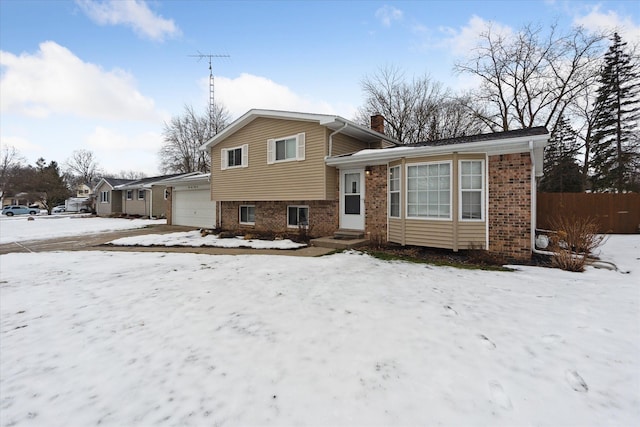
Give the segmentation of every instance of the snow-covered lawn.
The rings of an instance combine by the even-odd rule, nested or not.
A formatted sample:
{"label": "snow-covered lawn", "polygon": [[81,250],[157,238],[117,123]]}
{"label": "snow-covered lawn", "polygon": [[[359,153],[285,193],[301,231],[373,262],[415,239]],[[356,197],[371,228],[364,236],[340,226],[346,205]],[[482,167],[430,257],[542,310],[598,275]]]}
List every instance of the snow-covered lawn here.
{"label": "snow-covered lawn", "polygon": [[288,239],[276,240],[271,240],[245,239],[241,236],[234,238],[220,238],[216,235],[201,235],[200,231],[196,230],[195,231],[168,233],[166,234],[151,234],[140,236],[134,236],[117,239],[107,243],[115,245],[126,246],[176,246],[195,247],[208,246],[222,248],[236,248],[273,249],[295,249],[307,246],[306,244],[294,242]]}
{"label": "snow-covered lawn", "polygon": [[628,274],[589,267],[584,274],[533,267],[520,267],[514,272],[490,272],[381,261],[354,251],[315,259],[280,256],[213,256],[190,254],[96,252],[8,254],[0,256],[0,425],[5,426],[184,426],[239,426],[260,425],[295,426],[422,425],[471,426],[638,426],[640,420],[640,236],[612,236],[604,246],[603,257],[615,260]]}
{"label": "snow-covered lawn", "polygon": [[33,221],[29,221],[27,215],[21,216],[7,217],[3,215],[0,218],[0,244],[30,240],[38,240],[76,235],[92,234],[111,231],[141,228],[155,224],[166,224],[166,220],[129,219],[113,218],[105,218],[83,215],[53,215],[49,216],[43,215],[35,216]]}

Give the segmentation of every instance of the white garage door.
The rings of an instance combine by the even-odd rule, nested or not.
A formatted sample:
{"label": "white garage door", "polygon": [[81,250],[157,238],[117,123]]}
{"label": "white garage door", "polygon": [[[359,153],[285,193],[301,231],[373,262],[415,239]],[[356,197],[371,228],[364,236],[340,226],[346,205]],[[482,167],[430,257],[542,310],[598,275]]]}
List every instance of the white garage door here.
{"label": "white garage door", "polygon": [[174,189],[172,196],[173,201],[172,224],[178,225],[208,228],[215,228],[216,222],[216,206],[215,202],[210,200],[210,192],[208,189],[204,190],[182,190]]}

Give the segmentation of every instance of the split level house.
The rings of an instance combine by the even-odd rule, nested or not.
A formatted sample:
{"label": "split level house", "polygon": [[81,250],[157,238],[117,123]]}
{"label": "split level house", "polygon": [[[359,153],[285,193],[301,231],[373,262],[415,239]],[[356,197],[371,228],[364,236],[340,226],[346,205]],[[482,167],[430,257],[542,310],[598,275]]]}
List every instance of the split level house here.
{"label": "split level house", "polygon": [[345,230],[358,233],[367,238],[401,244],[461,250],[482,248],[515,260],[529,259],[534,248],[536,179],[542,172],[543,151],[549,136],[545,127],[463,137],[404,146],[384,134],[384,119],[379,114],[371,117],[371,127],[360,125],[336,115],[316,114],[256,109],[249,111],[201,146],[211,154],[210,201],[215,201],[216,214],[209,218],[220,229],[277,232],[295,231],[303,226],[311,237],[327,236]]}

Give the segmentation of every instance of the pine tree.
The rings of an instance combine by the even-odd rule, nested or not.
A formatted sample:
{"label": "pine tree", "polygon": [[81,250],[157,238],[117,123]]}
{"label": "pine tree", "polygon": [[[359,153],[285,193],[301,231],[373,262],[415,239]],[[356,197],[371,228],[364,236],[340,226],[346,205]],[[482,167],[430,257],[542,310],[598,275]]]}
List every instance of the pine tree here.
{"label": "pine tree", "polygon": [[626,50],[626,44],[616,32],[612,39],[612,44],[605,55],[603,68],[598,81],[597,97],[594,106],[595,118],[593,139],[590,145],[592,156],[590,164],[593,169],[591,180],[593,191],[632,191],[638,184],[635,175],[640,161],[640,144],[638,123],[640,107],[640,75],[637,62]]}
{"label": "pine tree", "polygon": [[576,159],[579,147],[577,140],[577,134],[572,128],[568,120],[561,116],[550,137],[549,144],[545,149],[543,169],[544,175],[540,182],[539,189],[542,192],[583,192],[583,188],[580,167]]}

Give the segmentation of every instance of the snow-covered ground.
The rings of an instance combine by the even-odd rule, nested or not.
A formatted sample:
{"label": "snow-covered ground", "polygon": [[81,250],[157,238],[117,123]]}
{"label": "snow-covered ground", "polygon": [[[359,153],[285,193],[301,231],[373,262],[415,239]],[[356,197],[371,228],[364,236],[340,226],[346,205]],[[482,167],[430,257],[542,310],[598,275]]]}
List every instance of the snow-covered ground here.
{"label": "snow-covered ground", "polygon": [[33,221],[29,221],[27,215],[8,217],[0,215],[0,244],[30,240],[38,240],[62,237],[73,235],[93,234],[103,232],[140,228],[155,224],[166,224],[166,220],[129,219],[113,218],[103,218],[87,215],[75,215],[43,215],[35,216]]}
{"label": "snow-covered ground", "polygon": [[0,256],[0,425],[5,426],[189,426],[284,426],[435,425],[458,426],[640,426],[640,235],[610,237],[601,255],[618,263],[627,273],[589,268],[582,274],[535,267],[520,267],[514,272],[490,272],[381,261],[353,251],[314,259],[280,256],[212,256],[192,254],[99,252],[19,253]]}
{"label": "snow-covered ground", "polygon": [[216,235],[201,235],[200,231],[194,230],[195,231],[168,233],[166,234],[149,234],[141,236],[134,236],[117,239],[107,243],[122,246],[174,246],[197,247],[208,246],[222,248],[243,248],[266,249],[295,249],[307,246],[306,244],[294,242],[288,239],[274,240],[245,239],[240,236],[233,238],[220,238]]}

